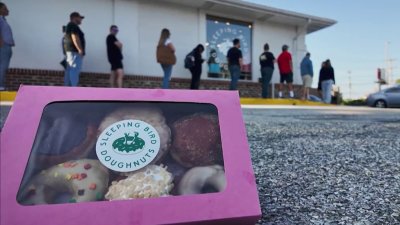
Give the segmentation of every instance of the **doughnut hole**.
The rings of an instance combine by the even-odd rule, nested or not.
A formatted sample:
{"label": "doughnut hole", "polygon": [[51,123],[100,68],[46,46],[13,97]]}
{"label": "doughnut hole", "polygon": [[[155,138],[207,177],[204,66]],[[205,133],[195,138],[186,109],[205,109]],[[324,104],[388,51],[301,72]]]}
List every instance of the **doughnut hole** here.
{"label": "doughnut hole", "polygon": [[187,171],[181,180],[178,189],[179,195],[201,194],[214,193],[224,191],[226,187],[227,183],[224,170],[223,170],[222,166],[218,165],[212,165],[214,166],[199,167],[195,167]]}
{"label": "doughnut hole", "polygon": [[201,189],[201,193],[212,193],[219,192],[219,190],[213,185],[208,183],[204,185]]}
{"label": "doughnut hole", "polygon": [[57,188],[57,190],[48,186],[44,188],[45,197],[44,195],[45,201],[49,204],[54,204],[67,203],[72,199],[73,195],[67,186],[61,186]]}

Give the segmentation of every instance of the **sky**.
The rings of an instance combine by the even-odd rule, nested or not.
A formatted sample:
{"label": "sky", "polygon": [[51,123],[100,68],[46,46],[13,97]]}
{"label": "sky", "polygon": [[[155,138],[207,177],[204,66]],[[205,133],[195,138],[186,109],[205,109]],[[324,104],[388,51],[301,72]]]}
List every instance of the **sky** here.
{"label": "sky", "polygon": [[[246,0],[246,1],[282,9],[311,15],[336,20],[336,24],[330,27],[317,31],[306,36],[306,42],[307,50],[311,53],[311,57],[314,67],[314,73],[318,74],[321,62],[329,58],[335,70],[335,74],[336,82],[345,99],[353,99],[365,97],[370,93],[378,90],[377,79],[377,68],[384,68],[388,71],[391,67],[394,80],[400,79],[400,0],[322,0]],[[315,77],[313,86],[317,86],[316,78]]]}

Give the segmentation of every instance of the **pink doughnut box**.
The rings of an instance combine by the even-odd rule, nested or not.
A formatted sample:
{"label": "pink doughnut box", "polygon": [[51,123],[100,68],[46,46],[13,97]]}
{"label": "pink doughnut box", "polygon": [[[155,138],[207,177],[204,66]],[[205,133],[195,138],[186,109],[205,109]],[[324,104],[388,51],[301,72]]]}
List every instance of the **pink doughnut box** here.
{"label": "pink doughnut box", "polygon": [[[261,218],[261,212],[255,178],[252,167],[250,153],[239,98],[237,91],[205,91],[145,89],[121,89],[99,88],[61,87],[21,86],[1,133],[0,151],[1,155],[1,212],[0,217],[1,225],[52,225],[56,224],[71,225],[81,224],[90,225],[108,225],[112,224],[125,225],[177,224],[200,224],[253,225]],[[217,109],[220,129],[224,169],[227,183],[225,190],[215,193],[161,197],[157,198],[71,203],[62,204],[22,205],[18,203],[17,196],[31,152],[32,148],[44,109],[48,104],[55,102],[77,102],[95,102],[103,101],[134,102],[204,103],[214,105]]]}

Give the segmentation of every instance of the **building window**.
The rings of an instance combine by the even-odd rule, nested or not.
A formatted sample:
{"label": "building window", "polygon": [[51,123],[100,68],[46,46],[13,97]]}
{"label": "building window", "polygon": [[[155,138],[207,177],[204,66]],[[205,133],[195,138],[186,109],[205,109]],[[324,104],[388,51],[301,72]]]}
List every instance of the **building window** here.
{"label": "building window", "polygon": [[241,49],[243,57],[243,66],[241,69],[241,74],[240,79],[245,80],[252,80],[251,68],[252,62],[251,58],[252,40],[252,24],[250,23],[242,22],[229,19],[211,16],[207,16],[207,44],[208,72],[208,77],[217,78],[230,78],[227,62],[227,58],[226,58],[228,50],[233,46],[232,39],[239,38],[241,45]]}

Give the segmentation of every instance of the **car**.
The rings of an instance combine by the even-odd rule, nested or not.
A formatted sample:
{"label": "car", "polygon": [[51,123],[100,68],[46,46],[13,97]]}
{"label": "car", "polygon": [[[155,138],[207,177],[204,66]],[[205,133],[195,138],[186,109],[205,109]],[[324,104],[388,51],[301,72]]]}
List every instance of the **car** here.
{"label": "car", "polygon": [[396,85],[396,86],[391,87],[372,94],[370,94],[367,98],[366,102],[368,106],[380,108],[393,107],[400,107],[400,85]]}

